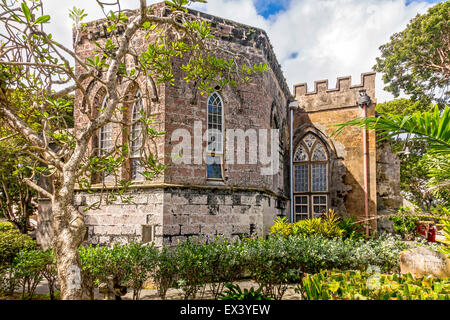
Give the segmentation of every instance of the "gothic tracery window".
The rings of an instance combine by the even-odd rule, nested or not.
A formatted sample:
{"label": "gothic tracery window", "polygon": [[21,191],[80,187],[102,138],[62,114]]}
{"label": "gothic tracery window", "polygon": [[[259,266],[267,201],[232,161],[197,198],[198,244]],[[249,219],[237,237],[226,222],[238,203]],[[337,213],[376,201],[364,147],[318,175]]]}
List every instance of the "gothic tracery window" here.
{"label": "gothic tracery window", "polygon": [[328,207],[328,177],[329,159],[327,149],[325,145],[316,135],[309,133],[301,140],[295,152],[293,160],[294,196],[294,210],[296,222],[297,220],[316,217],[327,211]]}

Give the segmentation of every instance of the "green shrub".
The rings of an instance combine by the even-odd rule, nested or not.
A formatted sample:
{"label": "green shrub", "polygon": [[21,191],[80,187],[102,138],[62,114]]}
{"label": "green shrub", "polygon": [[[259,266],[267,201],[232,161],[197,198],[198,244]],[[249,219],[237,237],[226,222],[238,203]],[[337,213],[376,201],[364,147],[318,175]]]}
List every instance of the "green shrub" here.
{"label": "green shrub", "polygon": [[3,232],[13,230],[17,228],[10,222],[0,222],[0,232]]}
{"label": "green shrub", "polygon": [[4,231],[0,232],[0,270],[9,267],[12,263],[16,255],[22,250],[31,250],[35,248],[36,244],[34,240],[29,236],[21,233],[16,229],[11,229]]}
{"label": "green shrub", "polygon": [[157,263],[158,251],[155,249],[153,244],[147,245],[133,242],[124,246],[127,263],[127,270],[125,278],[126,282],[130,283],[133,290],[133,300],[139,300],[141,290],[144,283],[150,277],[151,273],[155,268]]}
{"label": "green shrub", "polygon": [[32,250],[22,250],[14,259],[12,266],[13,273],[13,277],[18,280],[19,283],[22,287],[22,299],[24,299],[26,292],[29,299],[31,299],[36,288],[39,283],[44,277],[46,266],[54,263],[53,258],[49,252],[50,251]]}
{"label": "green shrub", "polygon": [[321,217],[310,219],[301,220],[294,223],[288,223],[286,217],[276,219],[270,229],[272,235],[286,237],[300,235],[313,235],[317,234],[332,238],[335,237],[342,237],[344,234],[344,230],[340,228],[339,223],[340,219],[335,214],[333,210],[329,210],[327,214]]}
{"label": "green shrub", "polygon": [[298,289],[302,294],[304,300],[310,300],[450,300],[450,284],[449,279],[439,280],[428,278],[414,279],[410,274],[400,276],[396,274],[391,275],[367,273],[367,272],[348,271],[344,272],[337,270],[328,271],[324,270],[317,274],[309,275],[303,279],[302,284]]}
{"label": "green shrub", "polygon": [[227,289],[224,294],[220,294],[219,300],[273,300],[273,298],[268,297],[263,294],[262,292],[262,288],[260,288],[256,290],[252,287],[249,289],[244,289],[244,292],[238,285],[228,284],[224,284]]}
{"label": "green shrub", "polygon": [[184,299],[190,299],[195,298],[200,289],[205,289],[206,283],[206,279],[208,278],[207,265],[207,246],[202,244],[197,240],[190,238],[188,240],[179,243],[174,250],[175,260],[178,267],[177,280],[178,285],[184,293]]}
{"label": "green shrub", "polygon": [[393,222],[393,228],[396,233],[400,235],[404,238],[410,236],[414,236],[417,232],[417,223],[420,219],[418,217],[410,216],[404,216],[412,211],[410,208],[405,208],[401,207],[398,212],[400,216],[393,216],[388,218]]}
{"label": "green shrub", "polygon": [[205,283],[208,283],[214,298],[218,298],[224,289],[225,283],[230,283],[237,280],[245,270],[245,265],[241,255],[242,255],[243,246],[236,242],[232,242],[228,241],[223,238],[217,237],[214,241],[203,245],[205,249],[204,253]]}
{"label": "green shrub", "polygon": [[159,297],[163,300],[167,299],[166,298],[167,290],[172,287],[176,287],[176,279],[178,272],[178,268],[175,251],[170,248],[163,246],[158,252],[157,256],[156,267],[152,273],[152,277],[157,287]]}
{"label": "green shrub", "polygon": [[81,263],[83,288],[92,299],[93,297],[93,288],[101,283],[109,286],[110,284],[115,288],[123,287],[126,283],[127,278],[130,268],[130,264],[128,260],[127,246],[123,246],[115,243],[112,248],[96,246],[95,247],[91,245],[86,248],[79,248]]}
{"label": "green shrub", "polygon": [[357,239],[362,238],[366,238],[366,236],[364,228],[365,224],[363,223],[357,222],[355,217],[350,217],[348,218],[344,218],[338,222],[338,227],[343,230],[343,234],[342,237],[346,239],[347,238],[352,238]]}
{"label": "green shrub", "polygon": [[277,299],[281,299],[287,289],[289,283],[294,283],[300,280],[302,275],[301,264],[301,255],[295,247],[290,246],[291,242],[290,239],[295,237],[290,237],[287,239],[279,237],[271,237],[267,240],[259,239],[253,239],[246,242],[243,251],[243,257],[246,266],[251,278],[258,284],[264,295]]}

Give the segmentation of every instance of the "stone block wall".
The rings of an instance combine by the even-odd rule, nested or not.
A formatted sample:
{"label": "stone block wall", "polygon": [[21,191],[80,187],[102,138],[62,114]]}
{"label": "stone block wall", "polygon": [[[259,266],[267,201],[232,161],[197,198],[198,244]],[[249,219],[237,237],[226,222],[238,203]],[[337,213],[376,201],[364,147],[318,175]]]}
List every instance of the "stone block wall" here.
{"label": "stone block wall", "polygon": [[201,235],[205,241],[212,241],[217,235],[232,239],[253,236],[266,236],[269,232],[269,228],[277,216],[284,215],[284,210],[278,208],[278,197],[259,191],[252,191],[225,189],[204,189],[168,188],[164,196],[165,201],[164,210],[164,243],[175,246],[178,240],[182,241],[190,237],[197,237]]}
{"label": "stone block wall", "polygon": [[[378,216],[384,216],[397,213],[399,207],[402,206],[403,200],[400,191],[400,158],[392,152],[389,142],[384,140],[377,143],[377,206]],[[385,218],[380,218],[378,221],[378,232],[389,231],[387,232],[393,231],[393,222]]]}
{"label": "stone block wall", "polygon": [[[131,203],[124,203],[119,200],[112,204],[106,205],[102,205],[100,209],[92,209],[84,212],[84,217],[88,230],[86,238],[86,242],[94,244],[105,245],[110,245],[116,243],[126,243],[132,241],[142,242],[143,238],[143,226],[151,225],[154,226],[155,235],[154,240],[156,245],[161,245],[163,237],[163,216],[164,194],[163,189],[155,189],[133,190],[123,196],[127,197],[132,196]],[[78,192],[75,199],[75,202],[81,212],[86,208],[94,204],[100,200],[99,194],[91,194]]]}

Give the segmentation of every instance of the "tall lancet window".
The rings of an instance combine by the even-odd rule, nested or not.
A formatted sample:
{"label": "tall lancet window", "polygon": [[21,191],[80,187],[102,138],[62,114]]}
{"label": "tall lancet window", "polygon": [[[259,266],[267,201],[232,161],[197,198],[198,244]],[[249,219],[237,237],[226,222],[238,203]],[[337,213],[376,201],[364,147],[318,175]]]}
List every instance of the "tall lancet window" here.
{"label": "tall lancet window", "polygon": [[138,91],[135,97],[135,102],[133,103],[131,117],[130,145],[130,156],[131,178],[133,180],[138,180],[143,179],[142,173],[143,171],[143,167],[141,163],[141,153],[143,141],[143,134],[142,130],[143,126],[142,122],[139,120],[142,116],[143,110],[143,101],[142,96],[140,91]]}
{"label": "tall lancet window", "polygon": [[328,208],[328,178],[329,158],[327,149],[325,145],[316,135],[309,133],[301,140],[295,152],[293,160],[294,194],[294,210],[296,221],[303,219],[317,217],[326,212]]}
{"label": "tall lancet window", "polygon": [[207,179],[220,180],[223,178],[222,166],[223,156],[223,141],[224,119],[223,101],[221,97],[218,93],[214,92],[208,99],[207,106],[207,126],[208,130],[207,145],[207,156],[206,160],[207,170]]}
{"label": "tall lancet window", "polygon": [[[107,124],[101,127],[98,131],[97,139],[98,149],[98,157],[105,157],[112,151],[113,145],[113,128],[111,123],[107,123]],[[103,173],[99,175],[100,180],[105,182],[112,181],[114,178],[112,174],[107,174],[103,172]],[[101,110],[104,110],[106,108],[108,101],[108,97],[105,97],[102,104]]]}

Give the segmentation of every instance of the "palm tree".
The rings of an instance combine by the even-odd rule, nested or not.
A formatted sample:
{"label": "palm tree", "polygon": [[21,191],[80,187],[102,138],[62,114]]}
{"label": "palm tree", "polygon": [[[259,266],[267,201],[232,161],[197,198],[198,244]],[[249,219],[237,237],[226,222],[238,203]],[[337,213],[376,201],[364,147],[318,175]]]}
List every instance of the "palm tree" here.
{"label": "palm tree", "polygon": [[348,126],[356,126],[376,130],[381,140],[406,134],[412,141],[425,141],[428,145],[427,153],[430,155],[430,173],[431,180],[430,185],[431,189],[450,188],[450,109],[447,104],[442,113],[436,105],[433,111],[423,112],[416,112],[410,115],[401,115],[389,113],[384,113],[374,117],[359,118],[338,124],[336,129],[332,136],[336,136],[340,134],[343,129]]}

